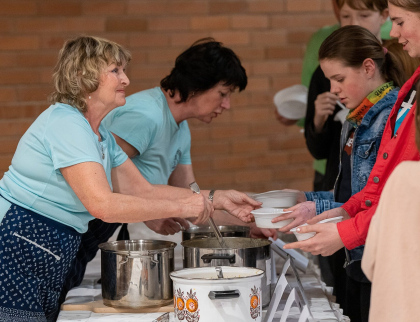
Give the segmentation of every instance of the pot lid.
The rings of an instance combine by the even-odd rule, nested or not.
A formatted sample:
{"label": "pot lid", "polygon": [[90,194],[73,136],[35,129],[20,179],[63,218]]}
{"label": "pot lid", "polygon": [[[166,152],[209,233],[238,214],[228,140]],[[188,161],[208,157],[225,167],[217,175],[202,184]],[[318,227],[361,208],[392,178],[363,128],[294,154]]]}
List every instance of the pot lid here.
{"label": "pot lid", "polygon": [[254,238],[240,237],[225,237],[223,238],[226,244],[227,248],[222,248],[216,237],[211,237],[202,239],[204,238],[186,240],[180,243],[184,247],[202,248],[213,249],[221,249],[229,251],[235,249],[243,249],[256,248],[268,246],[273,242],[269,241],[271,240]]}
{"label": "pot lid", "polygon": [[[214,282],[217,280],[217,282],[228,282],[234,280],[241,280],[249,278],[259,277],[263,277],[264,271],[257,268],[243,267],[221,266],[215,267],[209,267],[189,268],[183,269],[169,273],[172,279],[190,280],[190,281],[194,280]],[[223,275],[223,278],[218,276]]]}
{"label": "pot lid", "polygon": [[155,252],[159,252],[167,250],[172,250],[176,247],[176,243],[170,241],[160,240],[124,240],[120,241],[114,241],[102,243],[98,247],[103,251],[114,252],[120,254],[150,254]]}

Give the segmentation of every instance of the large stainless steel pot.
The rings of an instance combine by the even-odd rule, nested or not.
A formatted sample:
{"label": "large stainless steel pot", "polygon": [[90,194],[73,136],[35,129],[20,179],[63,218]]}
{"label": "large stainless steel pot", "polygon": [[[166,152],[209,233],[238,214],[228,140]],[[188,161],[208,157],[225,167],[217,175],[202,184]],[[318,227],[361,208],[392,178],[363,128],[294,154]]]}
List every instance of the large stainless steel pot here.
{"label": "large stainless steel pot", "polygon": [[173,298],[173,294],[172,283],[168,273],[174,270],[174,250],[176,243],[160,240],[131,240],[127,241],[118,241],[103,243],[99,245],[101,252],[101,263],[102,295],[104,304],[108,306],[126,308],[136,308],[158,306],[162,306],[171,302]]}
{"label": "large stainless steel pot", "polygon": [[175,321],[180,322],[188,321],[193,322],[209,322],[218,321],[241,322],[260,322],[262,317],[261,296],[261,285],[264,271],[260,269],[243,267],[204,267],[200,268],[192,268],[175,271],[170,274],[174,284],[174,309]]}
{"label": "large stainless steel pot", "polygon": [[271,296],[271,241],[264,239],[260,239],[236,237],[228,237],[224,239],[229,248],[221,248],[216,238],[209,238],[195,239],[184,241],[180,244],[183,246],[183,264],[184,268],[206,267],[213,266],[225,266],[248,267],[252,267],[264,270],[266,273],[263,278],[262,283],[262,303],[263,307],[267,306],[270,302]]}
{"label": "large stainless steel pot", "polygon": [[[183,241],[197,238],[201,238],[216,237],[213,229],[209,226],[196,226],[188,229],[182,232],[182,239]],[[218,226],[219,229],[223,237],[250,237],[250,227],[246,226],[232,225],[227,225],[225,226]]]}

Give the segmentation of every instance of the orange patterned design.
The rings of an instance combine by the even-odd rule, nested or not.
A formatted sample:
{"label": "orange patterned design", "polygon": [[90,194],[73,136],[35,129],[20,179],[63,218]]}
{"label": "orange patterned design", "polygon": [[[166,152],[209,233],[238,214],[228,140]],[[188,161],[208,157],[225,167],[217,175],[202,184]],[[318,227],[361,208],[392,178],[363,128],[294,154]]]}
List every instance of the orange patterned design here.
{"label": "orange patterned design", "polygon": [[188,311],[193,313],[194,312],[198,309],[198,304],[196,300],[191,298],[189,298],[186,303],[186,308]]}
{"label": "orange patterned design", "polygon": [[251,297],[250,304],[253,309],[257,308],[257,307],[259,303],[258,296],[256,295],[254,295]]}
{"label": "orange patterned design", "polygon": [[178,310],[183,310],[184,308],[184,300],[181,298],[177,298],[177,300],[176,301]]}

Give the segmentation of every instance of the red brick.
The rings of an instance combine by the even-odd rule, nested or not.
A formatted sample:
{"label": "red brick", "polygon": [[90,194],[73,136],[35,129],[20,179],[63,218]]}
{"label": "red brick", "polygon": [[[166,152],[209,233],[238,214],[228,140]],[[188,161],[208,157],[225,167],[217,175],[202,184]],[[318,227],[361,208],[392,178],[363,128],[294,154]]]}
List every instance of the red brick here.
{"label": "red brick", "polygon": [[310,14],[312,15],[304,14],[300,15],[296,14],[284,14],[276,15],[272,16],[271,21],[272,27],[273,29],[284,28],[291,30],[298,28],[300,29],[304,27],[311,30],[314,32],[319,28],[328,25],[332,25],[336,23],[336,19],[332,13],[324,13],[322,14]]}
{"label": "red brick", "polygon": [[18,136],[17,138],[2,138],[4,137],[0,138],[0,154],[4,155],[5,154],[13,154],[15,151],[19,140]]}
{"label": "red brick", "polygon": [[47,52],[46,50],[42,52],[33,52],[27,53],[29,52],[20,53],[15,56],[15,59],[19,67],[29,67],[27,68],[36,67],[53,67],[55,64],[58,57],[58,52],[56,51]]}
{"label": "red brick", "polygon": [[0,87],[0,102],[10,102],[16,100],[17,96],[16,90],[13,88]]}
{"label": "red brick", "polygon": [[123,17],[125,18],[120,17],[116,17],[114,18],[107,18],[106,21],[105,26],[105,30],[108,32],[139,32],[146,31],[148,26],[147,20],[142,18],[135,18]]}
{"label": "red brick", "polygon": [[251,91],[265,91],[269,89],[270,87],[270,81],[268,77],[248,77],[248,84],[247,89]]}
{"label": "red brick", "polygon": [[0,52],[0,68],[9,68],[17,66],[21,66],[17,64],[16,54],[14,53],[10,53]]}
{"label": "red brick", "polygon": [[48,15],[67,16],[80,15],[82,11],[82,4],[74,1],[66,1],[60,0],[59,2],[53,1],[41,1],[38,6],[39,10],[39,14],[44,15]]}
{"label": "red brick", "polygon": [[319,0],[286,0],[286,10],[289,12],[295,12],[320,11],[321,9],[321,1]]}
{"label": "red brick", "polygon": [[52,85],[50,86],[35,86],[18,88],[18,95],[19,101],[42,101],[46,103],[47,105],[47,99],[53,89]]}
{"label": "red brick", "polygon": [[238,155],[229,156],[225,155],[227,156],[215,156],[213,161],[214,163],[214,168],[216,171],[223,170],[227,170],[229,169],[234,170],[247,168],[249,165],[249,161],[250,157],[245,155],[236,156]]}
{"label": "red brick", "polygon": [[133,66],[130,66],[131,78],[133,80],[139,79],[146,80],[150,79],[152,80],[156,80],[157,85],[162,78],[169,74],[170,70],[170,68],[166,66],[162,65],[147,65],[147,66],[143,64],[135,65],[133,63]]}
{"label": "red brick", "polygon": [[249,4],[246,3],[249,1],[219,1],[211,0],[213,1],[209,1],[209,13],[212,14],[233,14],[231,15],[247,12],[247,11]]}
{"label": "red brick", "polygon": [[204,30],[208,31],[215,30],[222,30],[229,29],[229,18],[226,16],[196,16],[191,18],[191,29],[194,30]]}
{"label": "red brick", "polygon": [[168,14],[175,15],[187,15],[206,14],[208,11],[208,7],[207,2],[175,1],[168,0],[164,1],[145,1],[129,0],[128,3],[128,10],[127,10],[130,15],[159,15],[164,16]]}
{"label": "red brick", "polygon": [[265,29],[268,27],[269,23],[268,17],[265,15],[235,15],[231,18],[232,20],[232,28],[235,29]]}
{"label": "red brick", "polygon": [[224,43],[224,45],[229,47],[236,44],[237,45],[248,45],[250,42],[250,38],[248,33],[247,32],[239,31],[221,31],[217,32],[213,32],[212,35],[217,41],[220,41]]}
{"label": "red brick", "polygon": [[264,169],[250,169],[252,170],[244,171],[236,171],[235,178],[235,182],[241,183],[248,182],[248,183],[253,182],[264,182],[272,180],[273,177],[272,170]]}
{"label": "red brick", "polygon": [[40,32],[61,31],[63,30],[63,22],[62,18],[58,17],[44,17],[40,18],[36,17],[37,18],[22,18],[16,21],[15,26],[17,32],[28,32],[35,33]]}
{"label": "red brick", "polygon": [[183,48],[175,48],[171,48],[169,49],[165,49],[149,50],[147,53],[147,61],[151,63],[167,63],[172,65],[172,67],[175,63],[176,57],[182,52]]}
{"label": "red brick", "polygon": [[200,141],[210,140],[210,136],[211,128],[207,126],[193,126],[193,128],[190,124],[190,129],[193,142]]}
{"label": "red brick", "polygon": [[0,85],[6,85],[27,84],[35,83],[39,82],[40,77],[40,73],[38,71],[18,70],[12,70],[8,69],[10,70],[5,70],[8,76],[6,77],[1,77],[0,80]]}
{"label": "red brick", "polygon": [[201,171],[197,173],[195,173],[196,181],[200,183],[200,186],[204,188],[206,187],[210,187],[213,189],[219,189],[220,186],[225,184],[231,187],[235,180],[234,175],[234,173],[230,172],[218,172],[216,176],[213,170],[209,170],[211,171]]}
{"label": "red brick", "polygon": [[[193,31],[189,32],[180,32],[172,34],[170,34],[170,41],[171,47],[176,46],[181,46],[183,47],[182,51],[186,49],[199,39],[204,38],[211,36],[208,32],[204,31]],[[217,42],[221,40],[216,38]]]}
{"label": "red brick", "polygon": [[136,34],[132,34],[129,36],[128,47],[131,48],[145,48],[149,47],[153,48],[159,47],[163,47],[165,48],[169,46],[170,42],[170,35],[162,33],[157,34],[153,33],[134,33]]}
{"label": "red brick", "polygon": [[237,48],[233,46],[229,46],[237,55],[241,60],[263,60],[265,57],[265,52],[264,48],[259,47],[251,48]]}
{"label": "red brick", "polygon": [[39,43],[40,43],[38,38],[33,36],[20,36],[16,35],[10,36],[1,36],[0,34],[0,50],[31,50],[38,49],[39,47]]}
{"label": "red brick", "polygon": [[287,46],[277,47],[273,47],[267,48],[267,58],[270,59],[285,59],[302,58],[304,54],[304,50],[302,46],[293,45],[289,45]]}
{"label": "red brick", "polygon": [[312,35],[312,32],[304,31],[294,31],[296,32],[291,32],[287,35],[287,39],[289,43],[301,43],[306,44],[309,40]]}
{"label": "red brick", "polygon": [[278,90],[294,85],[302,83],[301,82],[301,77],[299,73],[295,74],[290,74],[290,76],[286,78],[284,77],[273,77],[272,83],[272,87]]}
{"label": "red brick", "polygon": [[236,138],[240,138],[248,136],[249,132],[249,130],[247,126],[241,125],[229,125],[229,124],[225,126],[214,126],[211,130],[211,134],[210,138],[213,139],[225,139]]}
{"label": "red brick", "polygon": [[286,11],[285,10],[285,0],[276,1],[270,0],[266,0],[262,1],[253,1],[249,2],[249,12],[256,13],[265,13],[269,14]]}
{"label": "red brick", "polygon": [[206,142],[204,145],[203,142],[195,141],[194,141],[191,148],[191,153],[195,155],[201,155],[199,156],[207,155],[222,154],[226,154],[230,152],[231,148],[230,149],[230,144],[227,142]]}
{"label": "red brick", "polygon": [[12,121],[6,120],[0,120],[0,135],[1,137],[12,136],[21,136],[28,128],[32,123],[34,119],[21,119],[17,121],[16,120]]}
{"label": "red brick", "polygon": [[261,31],[251,32],[251,42],[254,46],[256,45],[271,46],[279,44],[284,44],[286,41],[286,36],[284,31],[274,30],[269,30],[267,31]]}
{"label": "red brick", "polygon": [[199,173],[203,170],[206,170],[213,169],[212,162],[209,158],[203,158],[199,156],[194,156],[194,158],[192,160],[193,167],[194,173]]}
{"label": "red brick", "polygon": [[252,68],[252,75],[267,75],[284,74],[288,72],[288,66],[287,62],[280,62],[277,60],[266,60],[262,62],[257,62],[253,63]]}
{"label": "red brick", "polygon": [[[30,118],[34,118],[38,116],[41,112],[41,108],[40,108],[39,104],[23,104],[13,102],[11,105],[5,104],[0,105],[0,119],[4,120],[7,119]],[[42,104],[43,108],[45,108],[46,103]]]}
{"label": "red brick", "polygon": [[31,15],[35,15],[38,13],[37,6],[37,2],[35,1],[9,1],[5,2],[0,4],[2,4],[0,12],[0,16],[16,16]]}
{"label": "red brick", "polygon": [[157,18],[149,19],[149,30],[152,31],[167,31],[172,32],[176,30],[182,30],[184,31],[189,29],[190,25],[190,19],[186,17],[155,17]]}
{"label": "red brick", "polygon": [[85,34],[101,32],[105,31],[105,18],[101,17],[75,17],[71,18],[66,18],[62,19],[62,27],[64,31],[69,32],[76,32]]}
{"label": "red brick", "polygon": [[241,153],[253,153],[253,154],[266,151],[268,150],[269,144],[268,140],[264,138],[260,138],[252,139],[254,138],[249,138],[247,139],[237,140],[233,142],[232,143],[232,152],[236,154]]}
{"label": "red brick", "polygon": [[126,6],[127,6],[125,1],[117,1],[113,0],[107,1],[102,0],[98,1],[92,0],[87,1],[82,1],[82,10],[83,14],[91,16],[98,15],[107,15],[111,16],[116,15],[120,15],[126,13]]}

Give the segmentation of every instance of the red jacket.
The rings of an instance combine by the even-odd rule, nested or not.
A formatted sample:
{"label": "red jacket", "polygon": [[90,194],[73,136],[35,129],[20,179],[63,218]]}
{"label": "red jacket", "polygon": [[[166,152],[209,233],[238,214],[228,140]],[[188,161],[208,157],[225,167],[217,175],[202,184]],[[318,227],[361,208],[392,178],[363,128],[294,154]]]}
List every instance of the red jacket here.
{"label": "red jacket", "polygon": [[397,99],[386,124],[374,167],[371,172],[366,185],[360,192],[352,196],[342,207],[349,214],[351,218],[337,224],[339,234],[346,248],[351,249],[364,244],[366,239],[371,219],[375,212],[379,201],[380,195],[389,176],[396,166],[403,161],[408,160],[419,160],[420,156],[415,141],[415,122],[414,124],[416,103],[415,102],[400,126],[395,136],[393,134],[397,115],[400,107],[407,94],[420,77],[420,66],[408,81],[402,86]]}

